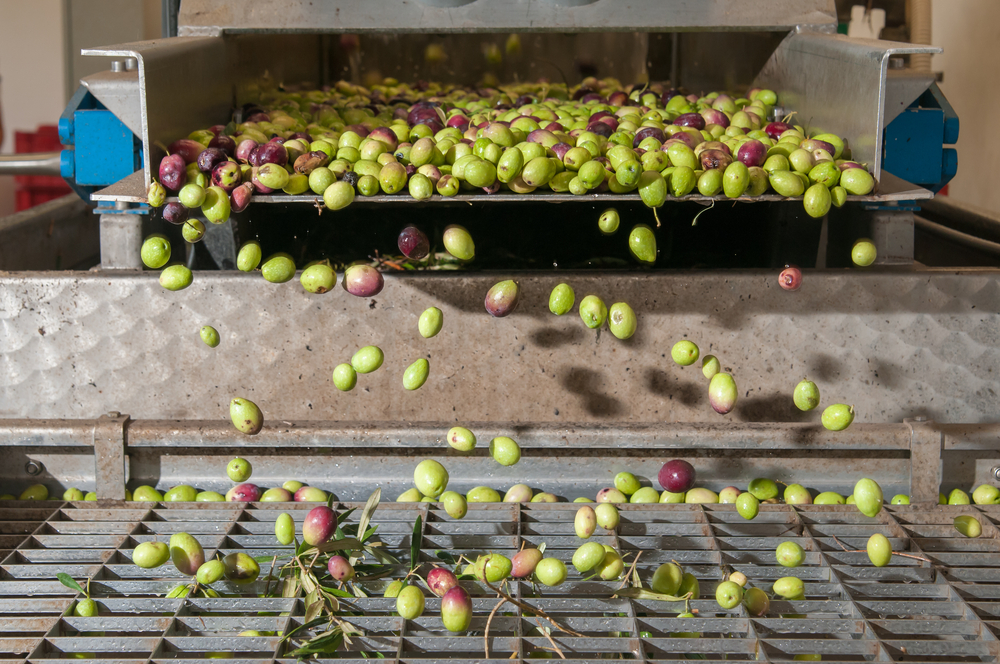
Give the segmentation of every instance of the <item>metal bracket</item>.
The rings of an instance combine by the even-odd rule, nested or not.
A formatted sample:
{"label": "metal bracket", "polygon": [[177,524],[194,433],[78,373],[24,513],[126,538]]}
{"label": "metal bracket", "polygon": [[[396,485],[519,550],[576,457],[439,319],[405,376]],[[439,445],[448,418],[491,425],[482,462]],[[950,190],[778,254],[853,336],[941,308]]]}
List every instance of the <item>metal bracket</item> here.
{"label": "metal bracket", "polygon": [[129,414],[124,415],[118,412],[109,412],[95,420],[93,436],[95,459],[95,491],[100,500],[124,501],[126,480],[125,453],[127,424],[130,420]]}
{"label": "metal bracket", "polygon": [[911,430],[910,448],[911,469],[910,474],[910,504],[937,504],[942,480],[942,456],[944,435],[933,423],[922,418],[904,419],[904,422]]}

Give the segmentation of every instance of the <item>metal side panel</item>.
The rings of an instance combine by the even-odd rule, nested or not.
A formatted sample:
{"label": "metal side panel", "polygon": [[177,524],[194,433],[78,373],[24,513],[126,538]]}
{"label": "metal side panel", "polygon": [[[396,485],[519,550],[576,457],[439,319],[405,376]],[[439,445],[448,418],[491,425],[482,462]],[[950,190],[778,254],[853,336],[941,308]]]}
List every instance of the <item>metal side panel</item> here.
{"label": "metal side panel", "polygon": [[[820,414],[798,412],[790,398],[795,384],[806,376],[819,384],[824,403],[853,403],[859,422],[884,423],[922,415],[940,422],[989,423],[1000,416],[1000,272],[994,270],[905,272],[848,270],[806,273],[803,288],[793,294],[780,289],[774,272],[638,273],[527,273],[518,277],[523,294],[519,309],[509,317],[495,320],[484,311],[483,299],[490,286],[511,274],[389,274],[382,294],[370,299],[354,298],[339,288],[325,295],[307,294],[296,281],[274,286],[253,273],[197,273],[191,288],[171,293],[159,287],[156,274],[77,273],[0,275],[0,417],[89,418],[114,409],[142,419],[217,419],[227,417],[229,399],[239,395],[257,402],[271,420],[410,421],[494,421],[516,423],[760,422],[817,421]],[[557,318],[546,309],[550,290],[561,281],[573,285],[578,300],[593,293],[609,304],[627,301],[638,314],[638,332],[627,342],[585,327],[576,312]],[[670,360],[671,345],[684,337],[698,343],[702,354],[715,354],[739,385],[739,402],[727,418],[713,412],[699,364],[683,369]],[[368,343],[382,347],[387,360],[377,372],[360,376],[355,390],[342,394],[331,383],[332,369]],[[406,392],[401,383],[404,369],[421,356],[430,360],[430,378],[420,390]],[[417,333],[418,315],[432,305],[444,311],[444,331],[426,340]],[[220,330],[222,344],[213,350],[199,340],[199,329],[208,323]]]}
{"label": "metal side panel", "polygon": [[768,88],[778,92],[778,105],[788,112],[795,112],[792,122],[816,130],[832,132],[849,140],[854,160],[868,164],[877,180],[881,177],[881,145],[885,125],[886,82],[888,59],[891,55],[919,53],[941,53],[941,48],[895,42],[849,38],[845,36],[802,31],[790,34],[776,50],[755,81],[754,86]]}
{"label": "metal side panel", "polygon": [[43,270],[86,269],[99,262],[100,253],[98,219],[90,207],[75,194],[69,194],[60,198],[6,217],[0,217],[0,270]]}
{"label": "metal side panel", "polygon": [[425,33],[533,31],[565,32],[635,30],[786,30],[798,25],[832,25],[836,23],[836,9],[832,0],[706,0],[699,2],[684,0],[631,0],[624,5],[614,0],[422,0],[382,1],[370,4],[348,0],[317,2],[306,0],[285,0],[247,5],[226,0],[186,0],[181,4],[177,31],[181,35],[218,35],[229,32],[396,32]]}

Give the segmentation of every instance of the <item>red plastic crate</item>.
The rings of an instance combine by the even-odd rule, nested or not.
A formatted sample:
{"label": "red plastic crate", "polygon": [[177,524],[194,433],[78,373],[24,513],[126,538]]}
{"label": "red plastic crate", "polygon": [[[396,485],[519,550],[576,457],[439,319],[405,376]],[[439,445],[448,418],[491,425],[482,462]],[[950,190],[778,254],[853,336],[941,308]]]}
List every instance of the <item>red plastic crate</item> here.
{"label": "red plastic crate", "polygon": [[[21,211],[65,195],[71,192],[70,188],[60,176],[15,176],[15,198],[16,210]],[[34,132],[14,132],[15,144],[15,153],[35,153],[56,151],[62,149],[58,134],[58,128],[54,125],[42,125]]]}

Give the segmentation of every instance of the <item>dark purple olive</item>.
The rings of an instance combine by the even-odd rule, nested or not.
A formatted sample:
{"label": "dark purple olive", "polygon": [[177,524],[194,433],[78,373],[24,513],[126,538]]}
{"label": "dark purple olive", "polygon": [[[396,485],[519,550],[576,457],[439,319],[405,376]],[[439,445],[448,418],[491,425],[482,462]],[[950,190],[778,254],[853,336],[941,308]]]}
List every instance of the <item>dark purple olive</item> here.
{"label": "dark purple olive", "polygon": [[658,480],[663,489],[672,493],[680,493],[688,491],[694,486],[696,478],[696,473],[694,467],[686,461],[677,459],[666,462],[658,473]]}
{"label": "dark purple olive", "polygon": [[633,148],[637,148],[642,141],[650,137],[654,138],[661,143],[666,139],[663,131],[655,127],[642,127],[636,131],[633,141]]}
{"label": "dark purple olive", "polygon": [[428,236],[415,226],[409,224],[400,233],[397,240],[397,244],[400,251],[405,257],[419,260],[427,256],[430,248]]}
{"label": "dark purple olive", "polygon": [[698,113],[691,112],[693,113],[686,113],[679,116],[673,121],[673,124],[684,127],[690,127],[699,130],[705,129],[706,124],[705,119]]}
{"label": "dark purple olive", "polygon": [[198,170],[204,173],[211,173],[213,168],[227,160],[226,151],[221,148],[205,148],[198,157]]}
{"label": "dark purple olive", "polygon": [[612,116],[605,116],[596,121],[598,122],[607,125],[613,130],[611,131],[617,131],[619,124],[619,118]]}
{"label": "dark purple olive", "polygon": [[445,568],[435,567],[428,572],[426,579],[427,585],[432,592],[439,597],[443,597],[447,592],[458,585],[458,581],[454,573]]}
{"label": "dark purple olive", "polygon": [[272,163],[281,166],[286,166],[288,159],[288,154],[283,144],[271,142],[268,142],[258,147],[257,154],[258,165],[262,165],[268,163]]}
{"label": "dark purple olive", "polygon": [[344,173],[341,179],[346,182],[353,187],[356,187],[359,179],[360,179],[360,175],[353,171],[349,171]]}
{"label": "dark purple olive", "polygon": [[407,178],[411,177],[413,175],[417,172],[417,167],[412,164],[407,164],[405,167],[404,166]]}
{"label": "dark purple olive", "polygon": [[177,225],[183,224],[188,220],[189,214],[188,209],[178,202],[168,202],[163,208],[163,219],[169,223]]}
{"label": "dark purple olive", "polygon": [[831,155],[835,154],[835,149],[833,145],[825,141],[813,139],[806,139],[801,142],[799,147],[813,153],[814,150],[820,149],[824,150]]}
{"label": "dark purple olive", "polygon": [[788,130],[795,128],[791,125],[784,122],[777,121],[767,124],[764,128],[765,133],[773,140],[778,140],[783,133]]}
{"label": "dark purple olive", "polygon": [[838,165],[839,170],[845,171],[851,168],[864,168],[859,164],[855,162],[847,161]]}
{"label": "dark purple olive", "polygon": [[168,147],[167,152],[172,155],[177,153],[182,157],[186,164],[195,163],[199,155],[206,147],[198,142],[191,139],[181,139],[172,143]]}
{"label": "dark purple olive", "polygon": [[372,297],[376,295],[382,290],[384,283],[381,273],[374,267],[364,264],[347,266],[342,282],[343,288],[353,295],[360,297]]}
{"label": "dark purple olive", "polygon": [[460,131],[464,132],[469,126],[469,121],[467,117],[460,115],[455,115],[448,119],[446,126],[456,128]]}
{"label": "dark purple olive", "polygon": [[227,135],[217,133],[216,137],[211,140],[208,147],[221,149],[230,157],[234,157],[236,150],[236,144],[233,138]]}
{"label": "dark purple olive", "polygon": [[494,194],[499,192],[500,188],[500,184],[499,180],[494,180],[494,182],[490,185],[482,187],[482,190],[487,194]]}
{"label": "dark purple olive", "polygon": [[580,101],[585,104],[593,101],[594,102],[602,103],[606,101],[600,94],[596,93],[590,93],[583,96]]}
{"label": "dark purple olive", "polygon": [[248,206],[255,190],[254,185],[250,182],[245,182],[234,188],[230,195],[231,207],[231,212],[243,212]]}
{"label": "dark purple olive", "polygon": [[800,269],[793,265],[788,265],[779,275],[779,284],[784,290],[791,291],[796,291],[801,287],[802,279],[802,273]]}
{"label": "dark purple olive", "polygon": [[767,156],[767,147],[761,142],[757,140],[749,140],[739,147],[737,151],[736,159],[748,167],[757,166],[762,166],[766,160]]}
{"label": "dark purple olive", "polygon": [[676,96],[680,96],[681,92],[676,89],[672,88],[663,92],[661,96],[661,104],[666,105],[669,100]]}
{"label": "dark purple olive", "polygon": [[608,98],[609,105],[620,107],[624,105],[628,100],[627,94],[623,91],[619,90],[611,93]]}
{"label": "dark purple olive", "polygon": [[707,124],[714,124],[725,128],[729,126],[730,122],[729,118],[721,111],[714,109],[707,109],[700,112]]}
{"label": "dark purple olive", "polygon": [[368,129],[362,125],[356,124],[354,125],[348,125],[344,127],[344,132],[351,131],[357,134],[362,138],[367,137],[369,133]]}
{"label": "dark purple olive", "polygon": [[212,171],[211,178],[212,184],[220,187],[228,193],[232,192],[240,183],[242,178],[242,172],[241,168],[237,163],[227,160],[216,165]]}
{"label": "dark purple olive", "polygon": [[167,189],[173,191],[179,191],[182,186],[186,183],[187,178],[185,161],[181,155],[177,154],[172,154],[163,158],[160,163],[158,173],[161,184]]}
{"label": "dark purple olive", "polygon": [[691,134],[682,131],[675,134],[663,143],[664,152],[668,146],[673,143],[678,142],[685,144],[693,150],[700,143]]}
{"label": "dark purple olive", "polygon": [[610,137],[615,132],[610,125],[599,120],[588,124],[586,130],[606,138]]}
{"label": "dark purple olive", "polygon": [[572,98],[574,101],[582,99],[585,95],[589,94],[594,93],[594,90],[588,87],[582,86],[573,93]]}
{"label": "dark purple olive", "polygon": [[239,163],[250,164],[250,157],[253,150],[258,147],[258,143],[251,139],[244,139],[237,145],[235,153],[235,158]]}
{"label": "dark purple olive", "polygon": [[218,124],[210,127],[207,129],[217,136],[219,136],[225,129],[225,125]]}
{"label": "dark purple olive", "polygon": [[277,135],[272,135],[268,142],[269,143],[274,143],[280,145],[284,145],[285,141],[284,137]]}
{"label": "dark purple olive", "polygon": [[296,139],[304,141],[308,145],[313,142],[311,135],[305,132],[296,132],[289,136],[289,140],[296,140]]}
{"label": "dark purple olive", "polygon": [[263,112],[255,112],[248,116],[245,121],[248,122],[270,122],[270,117],[267,113]]}
{"label": "dark purple olive", "polygon": [[505,280],[494,285],[488,292],[485,299],[485,308],[493,317],[505,317],[515,310],[519,301],[519,288],[517,282],[510,280]]}
{"label": "dark purple olive", "polygon": [[703,169],[707,170],[714,169],[725,170],[733,161],[732,157],[721,150],[717,149],[708,149],[700,153],[700,162]]}
{"label": "dark purple olive", "polygon": [[294,169],[296,172],[308,175],[315,169],[326,165],[329,161],[329,155],[322,151],[315,151],[303,154],[296,158],[294,165]]}

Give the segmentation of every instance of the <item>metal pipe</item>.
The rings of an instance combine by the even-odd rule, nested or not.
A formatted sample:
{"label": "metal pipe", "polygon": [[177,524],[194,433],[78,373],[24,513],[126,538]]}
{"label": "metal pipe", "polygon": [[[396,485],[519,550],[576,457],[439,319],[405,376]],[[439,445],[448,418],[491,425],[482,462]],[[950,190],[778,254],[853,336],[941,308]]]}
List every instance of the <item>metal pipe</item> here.
{"label": "metal pipe", "polygon": [[945,226],[914,215],[914,223],[916,227],[923,231],[962,246],[995,256],[1000,258],[1000,244],[986,240],[949,228]]}
{"label": "metal pipe", "polygon": [[938,197],[922,202],[920,216],[940,225],[980,238],[994,242],[1000,243],[1000,214],[993,211],[959,202],[945,196]]}
{"label": "metal pipe", "polygon": [[41,175],[60,176],[60,151],[41,153],[27,153],[8,155],[0,155],[0,176],[7,175]]}

